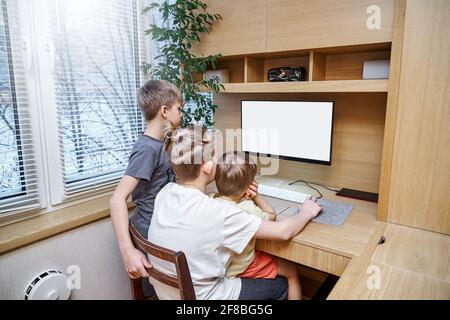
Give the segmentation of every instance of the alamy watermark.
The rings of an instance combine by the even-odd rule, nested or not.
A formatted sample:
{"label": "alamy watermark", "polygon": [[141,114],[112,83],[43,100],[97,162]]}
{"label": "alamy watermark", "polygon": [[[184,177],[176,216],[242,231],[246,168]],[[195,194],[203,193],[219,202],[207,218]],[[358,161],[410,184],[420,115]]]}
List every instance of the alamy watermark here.
{"label": "alamy watermark", "polygon": [[[199,125],[192,128],[179,128],[170,138],[173,144],[169,155],[171,162],[177,165],[184,164],[202,164],[214,158],[219,165],[222,160],[222,155],[228,151],[241,150],[248,153],[251,161],[259,166],[261,175],[274,175],[278,173],[279,169],[280,142],[280,129],[226,129],[224,133],[218,129],[204,131]],[[283,137],[286,139],[291,139],[293,144],[297,137]]]}
{"label": "alamy watermark", "polygon": [[369,275],[366,281],[366,285],[368,289],[373,290],[377,290],[381,289],[381,270],[379,266],[377,265],[369,265],[366,271],[367,275],[368,273]]}
{"label": "alamy watermark", "polygon": [[81,289],[81,270],[79,266],[77,265],[71,265],[67,267],[66,272],[67,276],[66,285],[68,289]]}
{"label": "alamy watermark", "polygon": [[366,12],[368,16],[366,20],[366,25],[369,30],[380,30],[381,28],[381,8],[377,5],[371,5],[367,7]]}

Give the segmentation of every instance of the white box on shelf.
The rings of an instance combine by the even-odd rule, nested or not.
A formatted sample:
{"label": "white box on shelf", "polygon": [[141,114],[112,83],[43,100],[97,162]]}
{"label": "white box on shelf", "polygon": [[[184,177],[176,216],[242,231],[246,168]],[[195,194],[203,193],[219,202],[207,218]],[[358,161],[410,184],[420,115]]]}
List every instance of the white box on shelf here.
{"label": "white box on shelf", "polygon": [[364,61],[363,70],[363,79],[388,79],[389,77],[390,60],[370,60],[368,61]]}
{"label": "white box on shelf", "polygon": [[203,78],[205,80],[211,80],[212,78],[216,76],[219,78],[219,82],[222,83],[228,83],[229,81],[229,71],[225,69],[221,70],[208,70],[204,73]]}

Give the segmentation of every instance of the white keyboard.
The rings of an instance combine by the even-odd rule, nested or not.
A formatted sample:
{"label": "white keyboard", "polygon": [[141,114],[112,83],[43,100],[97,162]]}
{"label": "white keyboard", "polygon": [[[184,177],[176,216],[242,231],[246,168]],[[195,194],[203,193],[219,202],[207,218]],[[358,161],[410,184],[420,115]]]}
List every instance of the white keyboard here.
{"label": "white keyboard", "polygon": [[259,184],[258,188],[258,192],[263,195],[271,197],[285,200],[298,203],[303,203],[303,202],[311,197],[311,195],[295,191],[285,189],[273,186],[261,184]]}

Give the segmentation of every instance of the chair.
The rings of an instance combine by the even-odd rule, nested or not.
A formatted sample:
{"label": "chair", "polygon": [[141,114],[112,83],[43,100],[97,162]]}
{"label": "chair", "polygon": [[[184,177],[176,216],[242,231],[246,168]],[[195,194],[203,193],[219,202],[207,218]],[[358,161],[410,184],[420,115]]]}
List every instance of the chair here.
{"label": "chair", "polygon": [[[141,235],[134,226],[130,223],[129,228],[130,236],[134,246],[144,252],[161,259],[175,264],[177,275],[176,277],[168,275],[159,271],[154,268],[147,269],[150,276],[165,284],[180,290],[180,295],[182,300],[196,300],[195,292],[186,258],[184,253],[180,251],[176,252],[154,244],[148,241],[143,237]],[[131,279],[131,284],[133,299],[138,300],[146,300],[143,291],[141,278],[136,279]]]}

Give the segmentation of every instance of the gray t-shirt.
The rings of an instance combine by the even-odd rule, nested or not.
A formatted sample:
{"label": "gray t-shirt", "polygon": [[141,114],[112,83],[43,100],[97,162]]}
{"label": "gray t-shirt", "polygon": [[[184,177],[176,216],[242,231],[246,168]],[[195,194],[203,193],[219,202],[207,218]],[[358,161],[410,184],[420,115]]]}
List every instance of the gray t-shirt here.
{"label": "gray t-shirt", "polygon": [[147,235],[154,208],[154,202],[157,194],[167,183],[175,181],[175,175],[171,168],[170,163],[163,149],[163,142],[147,135],[143,134],[136,140],[129,158],[129,163],[125,175],[131,176],[140,180],[132,194],[132,198],[136,205],[136,209],[130,217],[131,222],[145,238]]}

